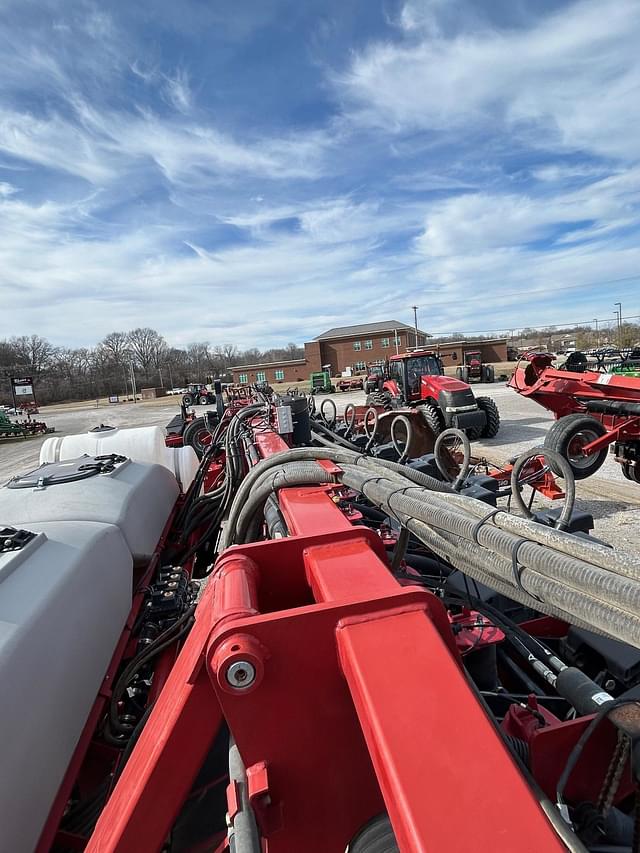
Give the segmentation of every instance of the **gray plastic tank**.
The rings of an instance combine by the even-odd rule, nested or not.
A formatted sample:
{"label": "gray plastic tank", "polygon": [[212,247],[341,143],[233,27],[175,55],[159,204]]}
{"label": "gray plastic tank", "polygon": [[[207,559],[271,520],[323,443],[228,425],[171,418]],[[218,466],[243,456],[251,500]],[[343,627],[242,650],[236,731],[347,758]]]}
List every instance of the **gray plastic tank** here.
{"label": "gray plastic tank", "polygon": [[29,524],[27,530],[36,534],[16,550],[6,550],[20,545],[4,526],[4,517],[0,510],[0,746],[0,853],[31,853],[35,847],[102,682],[132,605],[132,557],[120,531],[116,526],[89,522]]}
{"label": "gray plastic tank", "polygon": [[153,553],[179,494],[179,487],[175,478],[165,467],[155,464],[136,463],[118,456],[110,455],[102,457],[85,456],[69,461],[45,464],[27,474],[15,478],[0,489],[0,523],[13,526],[56,521],[92,521],[113,524],[119,528],[135,560],[147,560]]}

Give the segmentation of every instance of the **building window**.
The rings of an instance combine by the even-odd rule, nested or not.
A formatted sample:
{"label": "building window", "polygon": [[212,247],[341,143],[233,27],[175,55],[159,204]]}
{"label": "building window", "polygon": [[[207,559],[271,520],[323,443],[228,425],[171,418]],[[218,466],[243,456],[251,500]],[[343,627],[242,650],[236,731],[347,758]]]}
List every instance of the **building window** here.
{"label": "building window", "polygon": [[283,369],[276,369],[274,372],[274,376],[276,381],[283,381],[285,377],[285,374]]}
{"label": "building window", "polygon": [[366,369],[366,365],[364,361],[357,361],[353,366],[354,370],[358,371],[359,370],[364,370]]}
{"label": "building window", "polygon": [[389,338],[382,338],[381,340],[381,344],[382,348],[388,348],[390,344]]}
{"label": "building window", "polygon": [[361,349],[361,342],[359,341],[354,341],[353,344],[353,349],[356,351],[360,351]]}
{"label": "building window", "polygon": [[371,350],[373,347],[373,342],[370,338],[369,340],[365,340],[365,349],[367,350]]}
{"label": "building window", "polygon": [[239,383],[242,384],[247,384],[248,382],[248,376],[246,373],[243,373],[239,374]]}
{"label": "building window", "polygon": [[261,383],[266,381],[266,373],[263,371],[258,371],[256,374],[256,382]]}

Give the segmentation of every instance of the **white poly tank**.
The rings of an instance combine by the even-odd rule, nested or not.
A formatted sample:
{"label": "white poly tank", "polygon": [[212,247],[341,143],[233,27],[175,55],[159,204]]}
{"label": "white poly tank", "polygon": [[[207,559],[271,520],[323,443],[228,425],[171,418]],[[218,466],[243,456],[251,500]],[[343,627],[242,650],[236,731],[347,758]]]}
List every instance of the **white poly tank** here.
{"label": "white poly tank", "polygon": [[99,689],[129,613],[132,599],[132,558],[118,527],[91,522],[13,525],[37,534],[17,550],[6,550],[17,545],[0,510],[0,746],[0,853],[32,853],[35,847]]}
{"label": "white poly tank", "polygon": [[199,467],[199,461],[195,450],[190,446],[171,448],[165,445],[166,431],[163,427],[153,426],[125,429],[101,425],[94,429],[82,434],[49,437],[42,443],[40,454],[40,464],[74,459],[84,454],[94,456],[115,453],[125,456],[135,462],[153,463],[162,465],[173,473],[184,492],[189,488]]}
{"label": "white poly tank", "polygon": [[0,489],[0,523],[13,526],[56,521],[82,522],[91,521],[112,524],[119,528],[135,560],[146,560],[153,554],[167,521],[179,495],[179,488],[175,478],[164,466],[133,462],[122,457],[95,457],[85,456],[78,459],[42,465],[30,473],[14,478]]}

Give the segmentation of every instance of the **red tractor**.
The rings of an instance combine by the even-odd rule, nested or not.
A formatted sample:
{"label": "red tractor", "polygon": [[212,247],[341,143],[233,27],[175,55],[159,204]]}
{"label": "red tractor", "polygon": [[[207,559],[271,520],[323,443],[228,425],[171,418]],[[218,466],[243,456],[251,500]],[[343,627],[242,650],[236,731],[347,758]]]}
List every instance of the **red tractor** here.
{"label": "red tractor", "polygon": [[445,376],[441,359],[436,352],[425,350],[390,356],[381,389],[368,395],[367,404],[388,409],[406,405],[419,407],[424,418],[436,436],[445,428],[456,427],[465,431],[473,439],[494,437],[500,428],[500,416],[495,402],[489,397],[474,397],[473,391],[466,382]]}
{"label": "red tractor", "polygon": [[370,365],[368,369],[368,374],[365,380],[364,387],[367,394],[372,392],[381,390],[384,383],[384,366],[381,364],[377,364],[373,365]]}
{"label": "red tractor", "polygon": [[476,382],[491,383],[495,381],[495,374],[493,366],[482,362],[482,354],[480,350],[473,351],[465,351],[464,356],[464,364],[456,369],[456,374],[457,378],[464,382]]}
{"label": "red tractor", "polygon": [[205,385],[197,383],[192,383],[187,386],[187,390],[182,399],[186,407],[197,405],[210,405],[216,403],[216,397],[215,393],[209,390]]}
{"label": "red tractor", "polygon": [[595,473],[605,461],[609,445],[614,444],[615,459],[621,465],[624,476],[633,482],[640,483],[640,377],[625,374],[607,373],[589,369],[586,357],[581,353],[572,353],[562,369],[552,368],[553,355],[543,352],[529,352],[522,357],[508,384],[519,393],[532,399],[555,414],[556,420],[547,433],[544,444],[548,448],[559,453],[567,459],[577,479],[583,479]]}

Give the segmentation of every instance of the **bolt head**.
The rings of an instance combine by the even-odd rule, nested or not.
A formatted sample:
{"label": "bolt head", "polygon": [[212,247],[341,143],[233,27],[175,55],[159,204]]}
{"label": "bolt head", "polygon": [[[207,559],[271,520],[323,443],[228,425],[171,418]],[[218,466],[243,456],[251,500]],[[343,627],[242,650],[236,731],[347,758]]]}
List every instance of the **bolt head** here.
{"label": "bolt head", "polygon": [[255,667],[248,661],[239,660],[231,664],[226,671],[226,679],[229,684],[236,689],[246,689],[255,681],[256,675]]}

